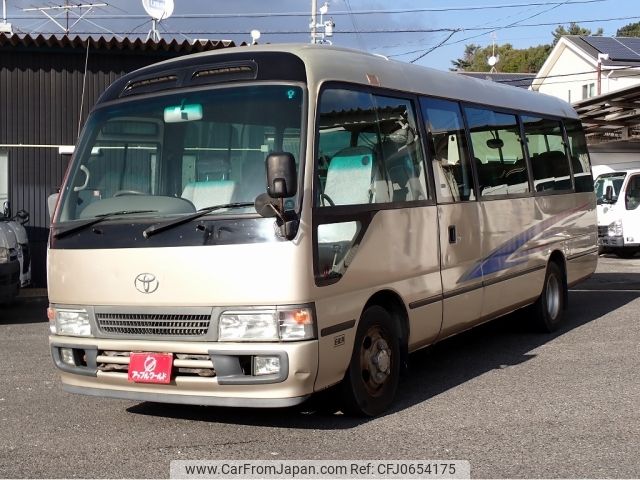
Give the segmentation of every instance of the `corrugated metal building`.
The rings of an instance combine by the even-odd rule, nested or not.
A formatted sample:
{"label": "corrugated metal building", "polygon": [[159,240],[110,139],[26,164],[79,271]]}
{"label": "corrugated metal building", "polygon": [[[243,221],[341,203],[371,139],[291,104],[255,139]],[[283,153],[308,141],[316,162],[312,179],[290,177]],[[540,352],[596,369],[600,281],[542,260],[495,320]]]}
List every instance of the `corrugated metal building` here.
{"label": "corrugated metal building", "polygon": [[185,54],[234,46],[232,41],[159,42],[135,40],[97,39],[82,39],[78,37],[8,36],[0,34],[0,203],[6,199],[11,202],[12,210],[25,209],[31,214],[27,226],[32,256],[32,284],[37,287],[46,287],[45,259],[49,222],[46,199],[60,187],[70,156],[59,153],[59,146],[73,145],[90,109],[107,86],[121,75],[146,65]]}

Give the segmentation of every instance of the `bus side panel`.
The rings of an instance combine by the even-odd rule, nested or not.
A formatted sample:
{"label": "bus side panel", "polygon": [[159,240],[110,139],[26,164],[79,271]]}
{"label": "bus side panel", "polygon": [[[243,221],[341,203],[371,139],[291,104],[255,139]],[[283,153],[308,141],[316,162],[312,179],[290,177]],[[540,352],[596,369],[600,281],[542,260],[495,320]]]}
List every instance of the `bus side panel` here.
{"label": "bus side panel", "polygon": [[483,302],[482,271],[479,261],[482,253],[482,240],[480,232],[480,208],[478,202],[463,202],[454,204],[445,204],[438,207],[440,230],[443,294],[443,324],[440,337],[443,338],[469,328],[478,322]]}
{"label": "bus side panel", "polygon": [[[483,310],[483,317],[501,313],[510,308],[536,299],[541,293],[547,264],[553,251],[561,251],[566,261],[568,283],[591,274],[595,268],[594,261],[572,262],[571,258],[594,252],[596,244],[595,213],[592,194],[560,194],[521,199],[500,200],[483,203],[483,207],[486,249],[484,255],[485,304]],[[521,277],[513,275],[527,274]]]}
{"label": "bus side panel", "polygon": [[567,280],[568,284],[572,285],[579,281],[588,277],[594,273],[597,266],[598,257],[597,250],[597,242],[598,238],[597,225],[597,214],[595,197],[591,192],[575,194],[576,208],[580,208],[580,213],[574,218],[570,231],[571,235],[568,243]]}
{"label": "bus side panel", "polygon": [[540,293],[544,277],[544,270],[548,256],[545,242],[540,245],[538,237],[543,236],[543,221],[549,216],[537,208],[535,197],[490,200],[481,203],[483,244],[482,261],[483,277],[485,285],[485,296],[481,316],[485,318],[535,299]]}
{"label": "bus side panel", "polygon": [[[383,290],[389,290],[398,294],[402,300],[409,315],[410,329],[410,344],[426,344],[435,340],[440,330],[442,314],[440,297],[441,285],[439,268],[437,215],[436,206],[378,211],[374,216],[362,240],[355,256],[341,279],[335,284],[316,288],[314,294],[318,322],[319,342],[319,368],[316,384],[316,391],[341,381],[350,361],[359,320],[364,306],[374,294]],[[426,300],[430,300],[426,305],[420,306]]]}

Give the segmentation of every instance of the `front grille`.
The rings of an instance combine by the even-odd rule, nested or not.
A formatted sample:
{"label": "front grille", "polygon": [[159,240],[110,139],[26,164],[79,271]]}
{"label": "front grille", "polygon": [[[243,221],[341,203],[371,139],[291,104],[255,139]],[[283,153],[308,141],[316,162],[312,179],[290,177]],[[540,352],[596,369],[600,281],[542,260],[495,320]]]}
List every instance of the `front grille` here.
{"label": "front grille", "polygon": [[[186,377],[215,377],[216,375],[212,360],[208,354],[195,354],[175,353],[173,361],[173,371],[175,376]],[[108,351],[99,351],[96,360],[98,370],[103,372],[126,373],[129,367],[130,356],[130,352],[126,351]]]}
{"label": "front grille", "polygon": [[173,336],[203,336],[207,334],[211,319],[210,315],[190,314],[132,314],[110,313],[95,313],[98,326],[102,332],[111,334],[134,335]]}
{"label": "front grille", "polygon": [[599,237],[603,237],[608,235],[608,226],[598,226],[598,235]]}

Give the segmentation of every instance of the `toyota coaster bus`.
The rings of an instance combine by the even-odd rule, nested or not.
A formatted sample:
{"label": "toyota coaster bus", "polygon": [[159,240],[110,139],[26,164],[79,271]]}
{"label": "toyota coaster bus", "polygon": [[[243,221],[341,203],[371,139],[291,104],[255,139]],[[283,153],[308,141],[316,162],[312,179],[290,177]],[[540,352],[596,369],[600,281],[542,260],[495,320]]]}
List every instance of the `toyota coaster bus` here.
{"label": "toyota coaster bus", "polygon": [[61,190],[50,233],[48,259],[50,346],[66,392],[146,401],[223,406],[280,407],[299,404],[315,392],[339,385],[345,412],[376,416],[392,403],[407,354],[523,306],[546,332],[557,328],[567,304],[567,288],[593,274],[597,260],[596,202],[583,129],[569,104],[549,96],[407,64],[356,51],[315,45],[277,45],[238,48],[188,56],[140,69],[117,80],[105,91],[88,119]]}

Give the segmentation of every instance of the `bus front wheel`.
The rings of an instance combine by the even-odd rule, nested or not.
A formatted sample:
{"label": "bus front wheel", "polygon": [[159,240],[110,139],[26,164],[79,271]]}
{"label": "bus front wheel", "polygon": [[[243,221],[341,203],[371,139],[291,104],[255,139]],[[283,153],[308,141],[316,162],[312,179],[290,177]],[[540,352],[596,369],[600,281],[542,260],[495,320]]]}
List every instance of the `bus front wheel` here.
{"label": "bus front wheel", "polygon": [[398,327],[387,310],[376,305],[367,308],[363,313],[358,326],[352,357],[342,385],[342,392],[343,408],[346,413],[362,416],[375,416],[386,410],[394,400],[398,385],[401,361],[400,348],[400,336]]}
{"label": "bus front wheel", "polygon": [[549,333],[556,331],[563,319],[565,306],[564,277],[561,268],[554,262],[550,262],[547,268],[542,293],[532,307],[533,320],[538,330]]}

